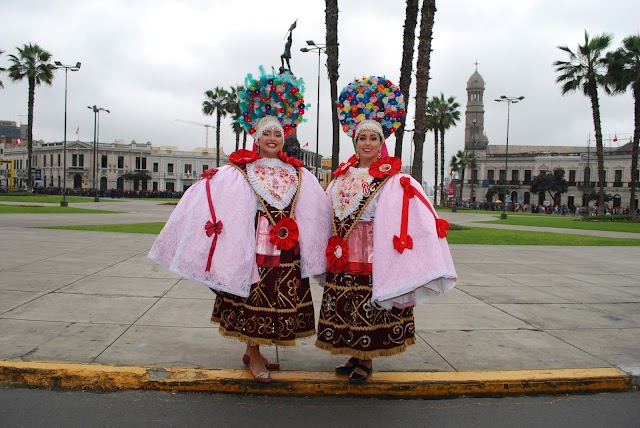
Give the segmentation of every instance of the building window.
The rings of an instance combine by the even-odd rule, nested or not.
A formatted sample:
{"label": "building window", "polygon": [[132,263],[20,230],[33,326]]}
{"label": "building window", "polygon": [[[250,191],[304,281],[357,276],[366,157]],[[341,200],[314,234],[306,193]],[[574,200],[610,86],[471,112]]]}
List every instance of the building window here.
{"label": "building window", "polygon": [[123,169],[124,167],[124,157],[122,156],[118,156],[117,167],[119,169]]}
{"label": "building window", "polygon": [[140,157],[136,157],[135,160],[135,169],[139,170],[140,168],[141,170],[141,159]]}
{"label": "building window", "polygon": [[491,185],[493,183],[495,179],[494,174],[494,170],[488,170],[487,173],[487,179]]}
{"label": "building window", "polygon": [[539,174],[543,176],[547,174],[547,170],[541,169]]}
{"label": "building window", "polygon": [[174,166],[173,163],[168,163],[167,166],[167,172],[173,174],[174,170]]}
{"label": "building window", "polygon": [[531,182],[532,171],[530,170],[525,170],[524,173],[524,183],[522,184],[530,184]]}
{"label": "building window", "polygon": [[504,170],[500,170],[499,173],[499,177],[500,183],[504,183],[506,180],[506,171]]}
{"label": "building window", "polygon": [[72,154],[72,166],[75,167],[78,165],[78,155],[76,154]]}
{"label": "building window", "polygon": [[208,165],[203,165],[202,170],[202,172],[207,171],[205,170],[209,169]]}
{"label": "building window", "polygon": [[107,168],[108,156],[106,155],[101,155],[101,168]]}
{"label": "building window", "polygon": [[571,185],[575,185],[576,179],[576,170],[569,170],[569,177],[568,184]]}
{"label": "building window", "polygon": [[172,182],[168,182],[164,185],[166,185],[166,191],[172,191],[170,192],[174,191],[174,183]]}
{"label": "building window", "polygon": [[[154,164],[153,162],[153,172],[158,172],[159,170],[159,165],[156,161]],[[156,188],[155,190],[157,190]]]}
{"label": "building window", "polygon": [[154,191],[158,191],[158,182],[154,182],[156,181],[152,182],[152,190]]}
{"label": "building window", "polygon": [[184,167],[184,171],[185,175],[187,173],[191,173],[192,169],[192,165],[190,164],[185,164]]}
{"label": "building window", "polygon": [[79,160],[78,158],[79,163],[78,167],[84,167],[84,154],[79,154]]}
{"label": "building window", "polygon": [[[54,154],[50,154],[50,165],[53,166],[54,166],[53,155]],[[53,186],[54,185],[50,186],[53,187]]]}
{"label": "building window", "polygon": [[512,184],[518,184],[519,182],[519,170],[512,170],[512,175],[511,180]]}
{"label": "building window", "polygon": [[57,162],[59,168],[61,165],[61,155],[59,154],[57,154]]}
{"label": "building window", "polygon": [[43,165],[41,166],[46,167],[47,165],[46,158],[46,154],[44,154],[43,157]]}
{"label": "building window", "polygon": [[622,185],[622,175],[623,171],[621,170],[615,170],[614,173],[614,187],[621,187]]}

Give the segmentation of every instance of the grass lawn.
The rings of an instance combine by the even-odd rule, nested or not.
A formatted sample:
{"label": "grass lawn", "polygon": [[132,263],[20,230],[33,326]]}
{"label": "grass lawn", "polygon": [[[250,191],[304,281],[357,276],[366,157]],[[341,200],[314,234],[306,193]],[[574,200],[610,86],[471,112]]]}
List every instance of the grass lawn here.
{"label": "grass lawn", "polygon": [[480,223],[527,226],[542,227],[549,227],[586,230],[598,230],[618,232],[625,232],[640,233],[640,223],[606,222],[583,221],[577,220],[579,217],[537,214],[531,215],[513,215],[509,213],[506,220],[485,221]]}
{"label": "grass lawn", "polygon": [[[18,202],[41,203],[48,203],[59,204],[63,197],[60,195],[41,195],[24,193],[22,194],[18,194],[0,195],[0,202]],[[93,197],[67,196],[65,200],[69,203],[93,203],[94,199]],[[114,201],[114,199],[109,199],[109,201]]]}
{"label": "grass lawn", "polygon": [[49,205],[34,205],[30,204],[20,205],[6,205],[0,204],[0,214],[120,214],[120,212],[115,211],[99,210],[71,207],[65,207]]}
{"label": "grass lawn", "polygon": [[[465,228],[461,230],[449,230],[448,235],[448,243],[453,244],[514,245],[574,246],[640,246],[640,239],[631,239],[585,236],[543,232],[516,231],[495,229],[477,228]],[[65,226],[47,227],[53,229],[60,229],[128,233],[137,233],[158,234],[164,226],[164,222],[111,225],[79,226]]]}

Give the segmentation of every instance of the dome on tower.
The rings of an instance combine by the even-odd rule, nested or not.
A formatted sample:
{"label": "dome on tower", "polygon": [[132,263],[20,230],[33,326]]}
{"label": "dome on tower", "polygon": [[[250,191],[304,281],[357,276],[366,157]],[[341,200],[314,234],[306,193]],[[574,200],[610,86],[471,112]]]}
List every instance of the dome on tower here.
{"label": "dome on tower", "polygon": [[484,90],[485,88],[485,83],[482,77],[478,72],[477,69],[471,76],[468,81],[467,84],[467,89],[480,89]]}

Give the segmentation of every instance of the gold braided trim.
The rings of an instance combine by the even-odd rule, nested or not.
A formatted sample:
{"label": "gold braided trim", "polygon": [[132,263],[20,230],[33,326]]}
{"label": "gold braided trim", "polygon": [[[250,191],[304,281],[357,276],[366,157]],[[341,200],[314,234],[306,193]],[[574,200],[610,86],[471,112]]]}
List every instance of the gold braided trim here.
{"label": "gold braided trim", "polygon": [[270,314],[289,314],[294,313],[303,308],[309,307],[309,306],[313,307],[313,301],[302,303],[297,304],[295,308],[287,309],[276,309],[269,307],[258,307],[246,304],[247,303],[238,303],[230,299],[224,298],[225,304],[230,304],[236,308],[245,309],[261,312],[266,312]]}
{"label": "gold braided trim", "polygon": [[395,327],[404,327],[404,323],[409,322],[412,324],[414,323],[414,317],[398,317],[396,322],[392,323],[380,324],[376,324],[372,326],[364,326],[366,327],[357,326],[351,325],[353,324],[343,323],[339,324],[324,320],[318,323],[334,328],[335,330],[341,329],[346,329],[363,332],[374,332],[380,329],[386,328],[391,329]]}
{"label": "gold braided trim", "polygon": [[299,261],[295,261],[291,263],[280,263],[277,267],[273,267],[265,268],[266,269],[285,268],[291,268],[300,267],[300,263]]}
{"label": "gold braided trim", "polygon": [[296,339],[291,340],[284,340],[260,338],[256,338],[250,337],[238,332],[231,331],[227,331],[224,327],[220,326],[219,331],[222,336],[226,338],[233,338],[245,343],[249,346],[269,346],[274,345],[289,347],[295,346],[297,339],[304,339],[315,335],[315,329],[304,332],[296,333]]}
{"label": "gold braided trim", "polygon": [[415,337],[406,339],[403,344],[393,348],[368,351],[361,351],[346,347],[336,348],[330,344],[319,340],[315,341],[315,346],[321,349],[328,351],[334,355],[346,355],[363,360],[396,355],[405,351],[407,347],[416,343]]}
{"label": "gold braided trim", "polygon": [[[345,241],[357,224],[370,202],[391,176],[386,176],[382,181],[378,182],[380,184],[376,188],[367,198],[364,203],[359,209],[356,214],[356,217],[351,226],[347,231],[342,237]],[[332,223],[334,235],[338,235],[338,227],[336,223],[336,218],[334,215]],[[345,222],[343,220],[341,223]]]}

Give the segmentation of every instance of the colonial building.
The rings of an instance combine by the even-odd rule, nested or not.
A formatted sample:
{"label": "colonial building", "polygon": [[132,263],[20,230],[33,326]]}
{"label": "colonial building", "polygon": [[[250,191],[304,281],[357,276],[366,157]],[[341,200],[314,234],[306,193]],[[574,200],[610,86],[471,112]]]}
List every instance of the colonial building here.
{"label": "colonial building", "polygon": [[[494,145],[489,143],[489,139],[484,132],[484,100],[485,82],[476,69],[467,83],[467,102],[465,116],[465,150],[474,154],[476,159],[476,168],[470,173],[466,171],[462,199],[480,202],[485,201],[488,188],[494,185],[503,185],[506,180],[507,193],[504,197],[516,204],[540,204],[585,206],[590,193],[597,189],[597,159],[595,151],[595,140],[586,146],[523,146],[510,143],[507,154],[506,145]],[[628,206],[630,195],[629,188],[632,180],[640,181],[639,170],[631,171],[631,153],[632,143],[630,142],[619,147],[604,147],[605,191],[613,197],[612,207]],[[547,193],[532,194],[530,190],[531,181],[536,175],[550,173],[557,167],[563,168],[569,187],[568,192],[563,194],[555,194],[552,201]],[[458,180],[457,189],[461,186]]]}

